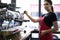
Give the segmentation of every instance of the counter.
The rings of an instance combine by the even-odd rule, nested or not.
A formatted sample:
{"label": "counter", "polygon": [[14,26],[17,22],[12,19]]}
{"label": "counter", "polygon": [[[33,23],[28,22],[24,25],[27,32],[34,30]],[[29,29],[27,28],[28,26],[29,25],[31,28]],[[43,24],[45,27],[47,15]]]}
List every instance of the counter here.
{"label": "counter", "polygon": [[21,36],[20,38],[20,33],[22,29],[20,27],[22,26],[17,26],[15,27],[3,30],[1,30],[0,35],[4,36],[3,37],[3,40],[6,40],[10,39],[15,40],[20,40]]}

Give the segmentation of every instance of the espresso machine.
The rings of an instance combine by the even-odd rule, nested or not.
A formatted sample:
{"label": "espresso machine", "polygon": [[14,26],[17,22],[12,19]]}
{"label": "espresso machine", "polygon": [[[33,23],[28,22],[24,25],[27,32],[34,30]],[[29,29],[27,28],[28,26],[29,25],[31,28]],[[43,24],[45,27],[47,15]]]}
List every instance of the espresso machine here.
{"label": "espresso machine", "polygon": [[[18,29],[16,28],[17,27],[19,28],[23,24],[23,22],[28,22],[29,20],[24,20],[24,13],[20,13],[19,11],[12,11],[13,7],[11,6],[12,4],[2,3],[0,2],[0,38],[1,38],[1,40],[5,40],[4,37],[3,37],[4,35],[9,35],[10,33],[13,34],[19,32],[20,33],[20,31],[18,31]],[[2,34],[2,32],[5,32],[4,35]],[[6,34],[7,32],[8,34]],[[10,32],[10,31],[12,31]],[[18,26],[19,26],[19,27]],[[5,32],[6,31],[6,32]],[[9,33],[8,32],[9,32]],[[17,35],[18,35],[18,34]],[[3,35],[3,36],[2,35]],[[14,35],[15,36],[15,35]]]}

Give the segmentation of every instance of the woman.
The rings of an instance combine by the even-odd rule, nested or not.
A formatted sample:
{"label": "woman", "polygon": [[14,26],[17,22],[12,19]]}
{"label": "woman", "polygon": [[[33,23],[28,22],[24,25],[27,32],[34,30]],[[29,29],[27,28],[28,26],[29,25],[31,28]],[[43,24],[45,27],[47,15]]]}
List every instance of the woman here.
{"label": "woman", "polygon": [[[57,19],[53,9],[52,2],[51,0],[44,0],[44,7],[45,9],[48,13],[41,16],[40,17],[39,19],[34,19],[30,16],[28,15],[27,11],[24,11],[25,14],[29,17],[32,22],[37,23],[35,22],[40,22],[40,26],[39,30],[40,28],[39,33],[40,40],[53,40],[53,38],[52,33],[57,31],[58,30]],[[55,26],[52,28],[50,27]]]}

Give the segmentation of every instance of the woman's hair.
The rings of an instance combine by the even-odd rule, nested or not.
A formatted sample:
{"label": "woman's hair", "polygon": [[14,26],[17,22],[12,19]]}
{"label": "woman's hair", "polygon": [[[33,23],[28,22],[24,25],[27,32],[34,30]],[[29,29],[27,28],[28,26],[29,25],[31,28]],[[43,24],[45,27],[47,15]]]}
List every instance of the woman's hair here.
{"label": "woman's hair", "polygon": [[[46,1],[51,5],[52,5],[52,1],[50,0],[43,0]],[[51,6],[51,9],[53,13],[54,11],[53,6]]]}

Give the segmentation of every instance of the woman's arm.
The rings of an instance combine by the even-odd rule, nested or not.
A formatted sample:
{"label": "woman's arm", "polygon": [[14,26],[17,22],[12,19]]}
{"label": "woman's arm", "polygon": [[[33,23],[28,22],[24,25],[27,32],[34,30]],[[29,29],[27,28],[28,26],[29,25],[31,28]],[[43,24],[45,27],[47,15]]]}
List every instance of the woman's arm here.
{"label": "woman's arm", "polygon": [[47,30],[43,30],[41,34],[42,35],[44,35],[51,32],[56,32],[58,30],[58,26],[57,21],[55,21],[53,22],[54,28],[49,29]]}
{"label": "woman's arm", "polygon": [[29,19],[33,22],[35,23],[40,21],[38,20],[40,19],[34,19],[29,15],[28,15],[27,11],[24,11],[24,15],[25,13]]}

